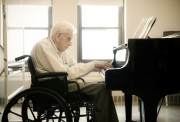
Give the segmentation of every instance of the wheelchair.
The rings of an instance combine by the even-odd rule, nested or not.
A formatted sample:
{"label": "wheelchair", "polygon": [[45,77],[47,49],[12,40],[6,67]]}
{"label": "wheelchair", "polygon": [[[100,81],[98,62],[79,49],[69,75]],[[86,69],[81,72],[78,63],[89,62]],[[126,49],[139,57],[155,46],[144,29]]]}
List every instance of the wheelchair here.
{"label": "wheelchair", "polygon": [[[78,84],[77,81],[68,81],[67,79],[67,75],[69,75],[65,72],[56,72],[38,73],[35,67],[35,64],[32,57],[29,55],[23,55],[14,59],[17,61],[27,58],[27,62],[28,66],[31,76],[31,84],[30,88],[23,91],[19,93],[10,100],[5,108],[4,113],[3,111],[2,121],[5,122],[9,122],[12,117],[21,119],[24,122],[40,122],[45,121],[50,122],[48,121],[57,122],[79,122],[80,117],[85,117],[87,118],[87,122],[94,122],[93,107],[93,101],[94,99],[87,96],[86,93],[81,92]],[[68,91],[68,84],[73,84],[77,87],[77,91],[69,92]],[[83,108],[81,107],[85,107],[86,113],[81,113],[80,108]],[[20,106],[21,110],[17,112],[16,110],[16,106]],[[81,80],[81,82],[85,82],[83,78],[79,78],[76,80]]]}

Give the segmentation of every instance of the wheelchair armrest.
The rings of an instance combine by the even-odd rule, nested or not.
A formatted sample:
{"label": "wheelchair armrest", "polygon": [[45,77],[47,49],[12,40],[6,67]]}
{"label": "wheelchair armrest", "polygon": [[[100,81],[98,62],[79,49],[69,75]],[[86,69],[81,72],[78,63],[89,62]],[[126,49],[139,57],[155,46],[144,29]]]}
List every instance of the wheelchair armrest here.
{"label": "wheelchair armrest", "polygon": [[61,76],[67,77],[68,73],[67,75],[67,72],[50,72],[46,73],[38,74],[38,78],[52,77],[56,77]]}
{"label": "wheelchair armrest", "polygon": [[66,82],[69,84],[70,83],[75,83],[77,87],[77,91],[80,92],[80,88],[78,83],[75,81],[70,81]]}
{"label": "wheelchair armrest", "polygon": [[84,82],[86,81],[82,78],[76,78],[76,80],[80,80]]}
{"label": "wheelchair armrest", "polygon": [[31,57],[28,55],[23,55],[18,57],[17,58],[16,56],[15,61],[18,61],[26,58],[27,57]]}

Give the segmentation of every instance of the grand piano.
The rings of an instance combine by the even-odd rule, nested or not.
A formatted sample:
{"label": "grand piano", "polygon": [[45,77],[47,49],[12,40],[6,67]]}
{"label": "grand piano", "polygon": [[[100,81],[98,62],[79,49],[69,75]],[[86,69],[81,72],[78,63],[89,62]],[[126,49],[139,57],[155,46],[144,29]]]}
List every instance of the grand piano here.
{"label": "grand piano", "polygon": [[[105,78],[106,88],[112,90],[121,90],[125,95],[126,120],[126,122],[131,122],[132,94],[138,96],[140,103],[140,115],[141,113],[140,122],[156,122],[157,118],[157,111],[158,105],[161,99],[168,95],[172,94],[179,93],[180,89],[179,81],[180,73],[180,57],[179,59],[180,51],[180,38],[152,38],[150,39],[128,39],[128,43],[113,49],[114,57],[112,63],[114,67],[105,71]],[[117,58],[120,51],[126,49],[126,63],[123,65],[119,62]]]}

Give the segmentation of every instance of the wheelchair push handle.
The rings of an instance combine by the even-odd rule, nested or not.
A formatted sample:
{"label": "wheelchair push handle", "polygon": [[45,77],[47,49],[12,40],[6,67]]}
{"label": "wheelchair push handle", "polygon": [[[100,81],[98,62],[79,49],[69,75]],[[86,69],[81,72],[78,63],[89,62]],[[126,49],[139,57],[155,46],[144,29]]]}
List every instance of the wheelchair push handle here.
{"label": "wheelchair push handle", "polygon": [[27,57],[31,57],[28,55],[23,55],[18,57],[17,58],[16,56],[15,61],[18,61],[26,58]]}

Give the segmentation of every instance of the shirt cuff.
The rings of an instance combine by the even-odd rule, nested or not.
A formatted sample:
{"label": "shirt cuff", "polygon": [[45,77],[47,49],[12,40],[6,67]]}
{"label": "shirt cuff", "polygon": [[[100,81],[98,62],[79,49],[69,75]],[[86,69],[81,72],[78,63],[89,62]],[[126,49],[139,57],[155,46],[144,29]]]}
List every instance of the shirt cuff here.
{"label": "shirt cuff", "polygon": [[94,70],[95,68],[95,66],[93,62],[89,62],[88,64],[87,62],[88,69],[90,72]]}

